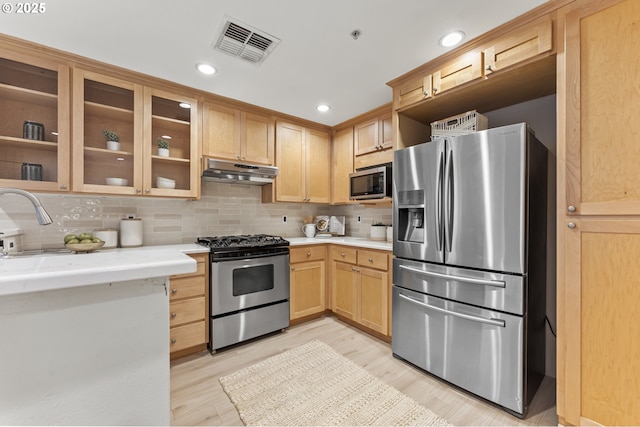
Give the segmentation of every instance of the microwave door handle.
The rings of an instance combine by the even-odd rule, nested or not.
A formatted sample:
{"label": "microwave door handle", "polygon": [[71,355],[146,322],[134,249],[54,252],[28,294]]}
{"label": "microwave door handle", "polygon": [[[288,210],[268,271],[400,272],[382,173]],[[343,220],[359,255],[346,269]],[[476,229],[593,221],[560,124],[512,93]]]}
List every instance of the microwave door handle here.
{"label": "microwave door handle", "polygon": [[488,324],[493,326],[504,327],[506,326],[506,322],[504,320],[492,318],[487,318],[465,314],[450,310],[445,309],[427,304],[405,295],[399,292],[398,296],[403,299],[420,306],[436,312],[457,317],[468,320],[480,323]]}
{"label": "microwave door handle", "polygon": [[436,243],[438,251],[442,251],[442,204],[443,184],[444,152],[440,150],[439,163],[437,172],[436,193],[437,191],[436,200]]}
{"label": "microwave door handle", "polygon": [[444,279],[454,280],[462,282],[495,287],[505,288],[506,286],[505,281],[482,279],[454,275],[441,273],[419,269],[404,265],[400,265],[399,268],[416,273],[428,276],[433,277]]}

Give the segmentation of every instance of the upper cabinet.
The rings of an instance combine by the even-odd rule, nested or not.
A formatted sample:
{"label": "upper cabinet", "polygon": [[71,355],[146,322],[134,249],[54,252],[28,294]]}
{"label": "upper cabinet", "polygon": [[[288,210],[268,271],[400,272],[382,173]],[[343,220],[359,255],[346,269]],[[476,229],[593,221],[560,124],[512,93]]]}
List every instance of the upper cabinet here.
{"label": "upper cabinet", "polygon": [[334,131],[332,145],[332,162],[331,169],[332,195],[331,204],[347,204],[350,200],[350,180],[349,176],[354,170],[354,155],[353,157],[354,145],[353,141],[354,131],[352,126],[346,128]]}
{"label": "upper cabinet", "polygon": [[0,126],[0,187],[15,187],[35,191],[68,191],[70,187],[70,168],[69,161],[70,139],[70,127],[69,68],[65,65],[10,51],[0,50]]}
{"label": "upper cabinet", "polygon": [[393,157],[392,117],[390,108],[374,118],[358,123],[354,124],[354,165],[355,169],[392,162]]}
{"label": "upper cabinet", "polygon": [[461,85],[483,77],[483,54],[480,52],[472,52],[463,55],[448,63],[438,69],[432,73],[433,82],[432,87],[433,95],[436,96]]}
{"label": "upper cabinet", "polygon": [[274,165],[274,159],[275,120],[270,116],[247,112],[212,102],[205,102],[203,110],[203,155],[216,158],[268,165]]}
{"label": "upper cabinet", "polygon": [[[73,127],[74,131],[73,152],[73,191],[125,195],[143,195],[181,197],[198,197],[198,148],[197,99],[173,94],[89,71],[73,69]],[[168,152],[161,153],[158,144],[159,137],[167,143]],[[105,131],[117,135],[117,143],[108,143]]]}
{"label": "upper cabinet", "polygon": [[[276,127],[276,164],[279,168],[279,173],[275,180],[275,200],[281,202],[295,202],[330,203],[331,194],[330,185],[331,179],[328,173],[331,165],[331,139],[329,133],[286,122],[278,121]],[[269,197],[264,198],[265,193],[263,189],[263,200],[269,201]]]}

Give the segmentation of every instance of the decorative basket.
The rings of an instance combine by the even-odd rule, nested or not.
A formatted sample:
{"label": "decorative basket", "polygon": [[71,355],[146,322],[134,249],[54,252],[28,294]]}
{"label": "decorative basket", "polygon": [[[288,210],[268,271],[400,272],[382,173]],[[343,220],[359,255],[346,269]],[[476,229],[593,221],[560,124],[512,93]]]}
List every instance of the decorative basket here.
{"label": "decorative basket", "polygon": [[468,134],[476,131],[488,129],[488,118],[474,110],[466,113],[440,120],[431,123],[431,141],[449,136],[456,136]]}

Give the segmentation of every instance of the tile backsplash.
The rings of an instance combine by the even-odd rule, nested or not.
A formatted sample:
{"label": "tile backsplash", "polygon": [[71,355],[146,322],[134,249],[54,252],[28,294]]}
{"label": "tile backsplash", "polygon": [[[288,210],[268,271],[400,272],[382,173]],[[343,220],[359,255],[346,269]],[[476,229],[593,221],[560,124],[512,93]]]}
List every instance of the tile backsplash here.
{"label": "tile backsplash", "polygon": [[[130,214],[143,220],[143,239],[145,245],[192,243],[197,236],[208,236],[232,234],[273,234],[285,237],[302,237],[303,217],[311,215],[346,215],[346,234],[355,237],[368,237],[370,225],[374,222],[391,223],[391,208],[366,208],[360,205],[331,206],[296,203],[261,203],[261,188],[256,186],[208,182],[202,182],[202,199],[192,200],[137,197],[121,197],[94,195],[80,195],[36,194],[54,221],[50,226],[38,226],[32,204],[25,198],[11,194],[0,196],[0,230],[23,229],[22,249],[37,249],[62,247],[62,237],[66,234],[105,228],[119,228],[120,219]],[[282,216],[287,215],[287,222],[283,223]],[[356,222],[359,215],[362,222]]]}

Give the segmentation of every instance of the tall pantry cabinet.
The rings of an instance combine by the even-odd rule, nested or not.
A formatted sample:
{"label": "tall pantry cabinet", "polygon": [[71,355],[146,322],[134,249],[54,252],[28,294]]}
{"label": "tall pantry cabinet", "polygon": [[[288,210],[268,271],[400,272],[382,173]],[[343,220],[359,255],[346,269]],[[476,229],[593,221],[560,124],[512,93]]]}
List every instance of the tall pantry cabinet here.
{"label": "tall pantry cabinet", "polygon": [[558,54],[558,321],[557,407],[560,424],[639,425],[640,420],[640,324],[638,313],[640,302],[640,122],[637,115],[640,110],[640,3],[636,0],[578,0],[564,10],[564,51]]}

